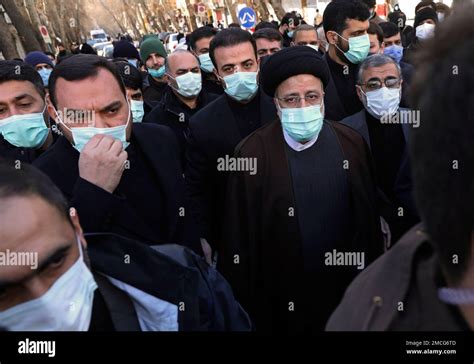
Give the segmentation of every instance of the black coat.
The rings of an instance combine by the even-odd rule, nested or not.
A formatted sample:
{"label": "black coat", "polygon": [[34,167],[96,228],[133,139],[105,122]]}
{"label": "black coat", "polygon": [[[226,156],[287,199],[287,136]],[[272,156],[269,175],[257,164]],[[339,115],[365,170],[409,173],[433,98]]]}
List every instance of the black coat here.
{"label": "black coat", "polygon": [[406,107],[406,108],[410,107],[410,96],[409,92],[412,79],[414,71],[414,66],[408,63],[401,61],[400,66],[402,74],[403,81],[402,86],[402,94],[400,103],[400,107]]}
{"label": "black coat", "polygon": [[38,149],[30,148],[17,147],[11,144],[4,139],[2,135],[0,135],[0,158],[5,159],[11,161],[19,161],[27,163],[32,163],[41,153]]}
{"label": "black coat", "polygon": [[[226,188],[228,172],[217,170],[217,159],[227,155],[232,156],[236,145],[248,135],[242,135],[229,105],[228,95],[222,95],[191,118],[189,126],[188,146],[186,152],[186,185],[191,201],[191,207],[199,225],[201,236],[207,239],[211,245],[219,244],[221,237],[221,223],[225,206]],[[260,90],[260,108],[261,122],[274,120],[276,116],[276,109],[272,99]]]}
{"label": "black coat", "polygon": [[[344,101],[340,98],[337,90],[336,85],[330,73],[329,82],[324,91],[325,93],[324,97],[325,117],[327,120],[334,121],[339,121],[350,115],[346,110],[344,106]],[[322,58],[328,63],[327,57],[330,57],[327,53]]]}
{"label": "black coat", "polygon": [[450,331],[469,330],[456,307],[448,305],[440,301],[437,294],[437,289],[439,285],[440,270],[439,261],[429,240],[421,225],[417,225],[410,230],[395,246],[363,271],[351,284],[346,291],[343,299],[331,317],[325,330],[332,331]]}
{"label": "black coat", "polygon": [[[86,234],[91,265],[99,289],[109,311],[112,323],[116,331],[140,331],[136,310],[131,304],[130,299],[114,286],[111,288],[106,278],[99,280],[97,276],[104,274],[167,302],[185,309],[178,309],[178,323],[179,331],[248,331],[252,328],[248,316],[235,299],[231,288],[222,276],[197,255],[185,248],[175,245],[147,246],[114,234]],[[125,253],[131,257],[129,264],[123,264]]]}
{"label": "black coat", "polygon": [[[0,133],[0,159],[4,159],[15,162],[18,161],[27,163],[31,164],[45,151],[39,149],[19,147],[14,146],[4,139]],[[53,139],[52,144],[54,144],[58,137],[57,133],[50,131]],[[56,128],[56,124],[52,124],[54,128]]]}
{"label": "black coat", "polygon": [[[218,260],[218,268],[230,283],[238,300],[248,312],[258,331],[277,333],[313,332],[322,331],[327,320],[342,296],[344,290],[358,271],[329,267],[324,276],[315,276],[304,271],[303,247],[297,209],[293,214],[288,213],[296,204],[293,189],[293,183],[286,154],[286,147],[280,122],[276,121],[262,127],[240,143],[236,148],[235,157],[256,158],[258,162],[258,172],[255,176],[245,172],[231,172],[228,183],[228,198],[223,226],[224,232],[224,245]],[[333,130],[350,167],[347,172],[352,210],[351,216],[355,229],[351,240],[346,241],[343,250],[364,252],[366,262],[372,261],[382,253],[383,249],[378,212],[376,208],[376,191],[374,174],[371,164],[370,153],[362,138],[353,130],[338,123],[327,123]],[[289,303],[294,303],[294,311],[289,310]],[[312,211],[302,211],[308,215]]]}
{"label": "black coat", "polygon": [[157,82],[148,74],[143,83],[143,90],[144,108],[146,113],[151,110],[158,104],[161,99],[163,94],[169,86],[166,82]]}
{"label": "black coat", "polygon": [[182,165],[184,168],[186,143],[185,134],[188,127],[189,119],[200,110],[218,97],[218,95],[209,93],[204,90],[199,94],[197,107],[195,109],[191,109],[181,102],[170,87],[168,87],[158,105],[153,108],[151,112],[147,114],[143,121],[166,126],[172,129],[177,139],[179,145]]}
{"label": "black coat", "polygon": [[[410,131],[412,125],[405,123],[401,125],[406,147],[402,156],[396,179],[394,182],[393,188],[397,201],[390,201],[379,188],[379,201],[380,211],[382,215],[390,225],[396,241],[410,228],[419,221],[418,217],[415,213],[415,203],[412,195],[411,174],[408,156],[408,151]],[[370,149],[371,145],[366,117],[366,110],[364,109],[359,112],[344,119],[339,123],[349,126],[358,132],[364,139]],[[402,217],[398,215],[398,207],[402,207],[406,210]],[[401,108],[399,110],[408,112],[410,110]],[[389,144],[386,148],[390,148]],[[395,207],[394,202],[397,202]]]}
{"label": "black coat", "polygon": [[[129,187],[151,197],[150,200],[128,201],[126,197],[116,193],[112,194],[81,178],[78,169],[79,154],[64,137],[60,137],[53,147],[36,160],[34,165],[49,176],[79,213],[81,223],[85,232],[113,232],[154,245],[165,243],[173,243],[185,245],[201,253],[200,244],[193,221],[187,207],[183,177],[179,161],[179,150],[173,133],[167,128],[151,124],[133,123],[132,141],[127,150],[130,154],[130,147],[138,155],[145,156],[140,160],[152,177],[144,187],[141,180],[135,180],[135,184]],[[155,226],[151,227],[142,219],[144,215],[162,216],[165,220],[162,225],[165,230],[156,234]],[[129,180],[137,176],[131,162],[130,169],[124,171],[123,180],[125,173],[129,173]],[[161,206],[155,206],[152,201],[161,200]],[[184,207],[184,214],[180,213]]]}

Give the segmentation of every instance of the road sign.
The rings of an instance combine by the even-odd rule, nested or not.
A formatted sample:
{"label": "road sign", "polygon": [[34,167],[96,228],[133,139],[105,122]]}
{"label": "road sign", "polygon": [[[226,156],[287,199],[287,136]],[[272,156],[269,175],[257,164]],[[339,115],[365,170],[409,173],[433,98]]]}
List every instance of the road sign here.
{"label": "road sign", "polygon": [[249,7],[245,7],[240,10],[238,15],[240,23],[244,28],[251,28],[255,26],[256,22],[256,14],[254,10]]}
{"label": "road sign", "polygon": [[50,39],[49,33],[46,27],[46,26],[41,25],[43,26],[38,27],[43,38],[45,43],[47,43],[52,44],[51,37]]}
{"label": "road sign", "polygon": [[206,9],[205,4],[201,3],[198,3],[197,6],[197,11],[200,15],[201,14],[206,12]]}

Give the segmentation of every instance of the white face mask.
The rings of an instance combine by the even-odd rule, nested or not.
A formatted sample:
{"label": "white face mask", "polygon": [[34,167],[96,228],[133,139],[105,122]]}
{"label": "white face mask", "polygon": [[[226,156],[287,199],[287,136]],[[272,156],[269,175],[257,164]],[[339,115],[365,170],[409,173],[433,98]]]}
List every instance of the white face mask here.
{"label": "white face mask", "polygon": [[416,37],[422,40],[428,39],[434,36],[435,24],[425,23],[416,27]]}
{"label": "white face mask", "polygon": [[130,144],[126,139],[126,133],[127,127],[130,121],[131,107],[128,100],[126,98],[128,107],[128,118],[126,124],[114,127],[103,128],[91,127],[77,127],[69,128],[60,117],[56,109],[55,112],[59,122],[63,124],[65,128],[71,132],[72,136],[74,142],[73,147],[80,153],[93,136],[94,137],[97,134],[102,134],[111,136],[116,139],[122,142],[123,147],[124,151]]}
{"label": "white face mask", "polygon": [[80,255],[78,259],[62,276],[57,279],[45,294],[38,298],[19,304],[0,313],[0,326],[5,327],[11,331],[88,331],[91,319],[94,295],[97,285],[90,270],[86,265],[84,261],[82,249],[79,238],[77,237]]}
{"label": "white face mask", "polygon": [[401,88],[393,88],[381,87],[379,90],[372,91],[365,93],[361,90],[365,97],[363,101],[365,107],[369,113],[373,116],[378,119],[383,118],[381,117],[392,115],[398,110],[401,96]]}

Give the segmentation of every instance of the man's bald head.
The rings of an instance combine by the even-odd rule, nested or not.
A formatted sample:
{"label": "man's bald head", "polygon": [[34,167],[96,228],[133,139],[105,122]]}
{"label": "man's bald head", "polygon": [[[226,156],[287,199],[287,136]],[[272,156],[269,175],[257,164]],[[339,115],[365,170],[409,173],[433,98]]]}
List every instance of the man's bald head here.
{"label": "man's bald head", "polygon": [[180,50],[175,51],[169,55],[166,59],[165,63],[166,73],[174,77],[184,74],[196,68],[199,69],[199,59],[191,52],[187,50]]}

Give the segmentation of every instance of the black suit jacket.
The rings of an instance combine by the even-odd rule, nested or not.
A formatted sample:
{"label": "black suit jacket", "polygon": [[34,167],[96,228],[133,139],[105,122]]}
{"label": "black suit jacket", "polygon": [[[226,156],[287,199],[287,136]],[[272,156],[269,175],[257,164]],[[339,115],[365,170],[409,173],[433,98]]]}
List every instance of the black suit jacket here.
{"label": "black suit jacket", "polygon": [[196,113],[218,97],[218,95],[209,93],[203,89],[199,95],[197,110],[191,110],[184,105],[173,92],[169,86],[168,89],[165,91],[161,100],[146,116],[143,121],[146,123],[153,123],[166,126],[172,129],[177,139],[180,149],[180,153],[182,165],[184,168],[185,160],[185,152],[186,146],[185,133],[188,127],[190,116]]}
{"label": "black suit jacket", "polygon": [[[218,158],[227,156],[232,157],[236,146],[246,135],[242,135],[228,103],[227,95],[223,94],[192,117],[189,124],[188,145],[186,152],[186,185],[191,201],[191,207],[199,225],[201,236],[207,239],[214,246],[220,243],[222,217],[225,206],[226,188],[228,172],[217,170]],[[276,109],[272,99],[260,89],[260,118],[262,124],[269,120],[276,120]]]}
{"label": "black suit jacket", "polygon": [[[160,193],[164,201],[162,215],[166,217],[167,231],[161,232],[159,238],[143,220],[137,212],[139,208],[141,213],[156,214],[157,207],[148,201],[127,201],[126,197],[110,193],[80,177],[78,165],[79,154],[64,137],[60,137],[56,143],[51,148],[35,161],[34,165],[48,175],[64,194],[72,206],[76,208],[79,214],[82,226],[85,232],[114,232],[153,245],[167,243],[175,243],[185,245],[202,254],[196,228],[187,207],[184,183],[179,160],[179,152],[177,143],[173,133],[169,128],[150,124],[137,123],[133,125],[132,133],[134,141],[128,148],[140,149],[145,158],[143,162],[158,182],[155,189],[148,191],[149,194]],[[137,189],[146,188],[138,184],[133,187]],[[133,167],[126,173],[133,173]],[[184,217],[181,212],[184,207]]]}
{"label": "black suit jacket", "polygon": [[[332,121],[339,121],[350,115],[349,114],[344,107],[344,102],[340,99],[334,80],[329,72],[330,75],[329,82],[325,89],[324,103],[325,111],[325,119]],[[327,61],[328,54],[327,53],[323,57],[327,64]]]}

